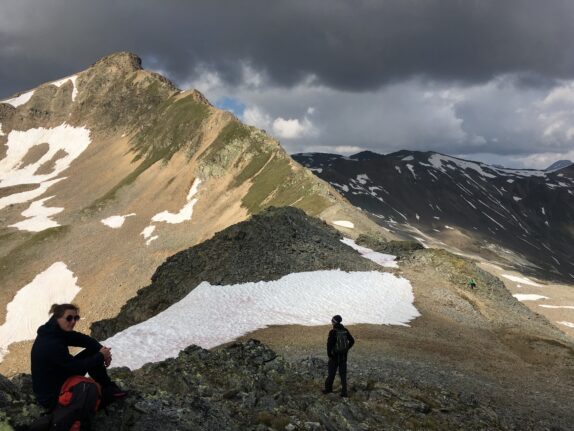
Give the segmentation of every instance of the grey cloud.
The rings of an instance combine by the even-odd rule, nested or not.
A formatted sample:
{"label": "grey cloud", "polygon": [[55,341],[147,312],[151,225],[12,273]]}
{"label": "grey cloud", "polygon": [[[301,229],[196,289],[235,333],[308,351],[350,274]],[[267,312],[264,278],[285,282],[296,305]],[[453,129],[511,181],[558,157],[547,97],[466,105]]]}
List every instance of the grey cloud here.
{"label": "grey cloud", "polygon": [[366,0],[347,1],[343,0],[236,1],[132,0],[115,1],[27,0],[0,0],[0,23],[4,24],[0,34],[0,46],[11,49],[0,48],[0,95],[7,95],[83,68],[102,56],[118,50],[130,50],[166,69],[175,81],[189,79],[200,65],[216,70],[229,84],[237,83],[241,75],[240,62],[247,61],[267,74],[277,85],[290,86],[310,74],[315,75],[320,82],[334,88],[356,91],[373,90],[387,83],[421,75],[434,80],[464,82],[484,82],[501,73],[520,72],[540,77],[539,82],[525,80],[525,85],[536,85],[545,80],[574,77],[574,57],[568,43],[574,39],[574,2],[567,0],[544,2],[537,0],[480,1],[464,0],[388,0],[381,2]]}

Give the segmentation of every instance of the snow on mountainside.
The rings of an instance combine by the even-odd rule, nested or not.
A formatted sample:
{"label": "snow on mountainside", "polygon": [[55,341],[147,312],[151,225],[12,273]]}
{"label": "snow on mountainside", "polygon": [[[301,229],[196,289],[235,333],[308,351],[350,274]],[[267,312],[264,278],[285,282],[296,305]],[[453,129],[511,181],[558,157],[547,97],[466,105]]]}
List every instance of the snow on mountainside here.
{"label": "snow on mountainside", "polygon": [[507,169],[435,153],[400,151],[383,156],[372,153],[361,153],[348,157],[317,153],[297,154],[292,157],[311,170],[319,177],[329,182],[352,203],[362,209],[381,225],[395,234],[404,234],[423,242],[431,238],[464,250],[495,256],[508,264],[525,266],[529,272],[553,279],[574,281],[574,262],[571,258],[574,235],[574,166],[570,165],[556,171]]}
{"label": "snow on mountainside", "polygon": [[559,160],[554,163],[545,169],[545,172],[554,172],[565,168],[572,165],[573,163],[572,161],[568,160]]}
{"label": "snow on mountainside", "polygon": [[[277,142],[258,129],[241,124],[231,113],[216,109],[197,91],[181,91],[165,78],[142,68],[140,58],[128,53],[117,53],[102,59],[87,69],[67,78],[44,84],[0,102],[0,301],[0,331],[12,328],[6,320],[17,299],[18,293],[33,286],[36,278],[50,273],[50,279],[75,277],[79,291],[70,298],[83,308],[80,330],[94,321],[115,316],[123,304],[148,282],[154,271],[168,256],[207,239],[215,233],[271,206],[293,205],[327,221],[346,220],[354,224],[356,233],[384,232],[325,183],[293,161]],[[44,318],[54,298],[47,294],[39,296],[35,309]],[[15,332],[22,336],[9,338],[16,342],[33,338],[29,331]],[[32,324],[28,313],[21,314],[20,326],[27,328]]]}

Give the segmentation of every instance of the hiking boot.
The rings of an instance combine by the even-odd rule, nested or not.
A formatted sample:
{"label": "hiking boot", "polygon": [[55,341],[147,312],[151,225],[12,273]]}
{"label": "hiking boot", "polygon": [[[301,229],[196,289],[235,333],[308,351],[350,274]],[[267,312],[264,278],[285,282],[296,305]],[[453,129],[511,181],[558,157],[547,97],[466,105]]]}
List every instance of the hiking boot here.
{"label": "hiking boot", "polygon": [[341,390],[340,396],[344,398],[347,398],[348,396],[348,394],[346,390],[342,391]]}
{"label": "hiking boot", "polygon": [[324,394],[328,394],[333,392],[332,389],[323,389],[321,392]]}
{"label": "hiking boot", "polygon": [[121,389],[114,383],[102,388],[102,402],[100,408],[104,408],[110,404],[127,396],[127,392]]}

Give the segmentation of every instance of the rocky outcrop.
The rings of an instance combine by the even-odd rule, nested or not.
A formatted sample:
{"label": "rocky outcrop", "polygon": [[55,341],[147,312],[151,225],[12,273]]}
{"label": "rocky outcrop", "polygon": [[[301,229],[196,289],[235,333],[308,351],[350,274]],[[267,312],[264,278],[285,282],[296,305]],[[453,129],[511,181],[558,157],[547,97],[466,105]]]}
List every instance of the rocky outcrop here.
{"label": "rocky outcrop", "polygon": [[[515,412],[497,411],[497,407],[466,393],[452,393],[444,390],[418,387],[408,382],[401,385],[390,385],[384,381],[384,376],[375,371],[354,374],[349,399],[341,399],[337,393],[325,396],[320,393],[326,368],[326,361],[310,358],[294,363],[288,362],[264,345],[254,340],[243,343],[236,343],[216,351],[208,351],[195,346],[188,347],[176,358],[148,365],[134,372],[124,369],[111,369],[112,377],[129,392],[128,397],[108,407],[106,411],[97,413],[92,429],[96,431],[119,430],[287,430],[311,430],[316,431],[437,429],[444,430],[518,430],[548,429],[552,424],[537,421],[536,416],[521,415]],[[0,430],[24,429],[43,413],[34,403],[30,388],[30,375],[20,375],[11,381],[0,377]],[[557,419],[553,429],[561,429]]]}

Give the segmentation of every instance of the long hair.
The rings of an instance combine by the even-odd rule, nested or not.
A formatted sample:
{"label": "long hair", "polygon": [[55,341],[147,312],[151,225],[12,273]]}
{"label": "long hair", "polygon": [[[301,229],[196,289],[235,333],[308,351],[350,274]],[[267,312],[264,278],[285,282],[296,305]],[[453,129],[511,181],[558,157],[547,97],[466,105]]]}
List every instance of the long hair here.
{"label": "long hair", "polygon": [[54,318],[58,318],[62,317],[65,313],[66,310],[73,310],[77,312],[79,312],[79,308],[77,305],[73,304],[65,303],[67,304],[53,304],[50,308],[49,314],[53,314]]}

